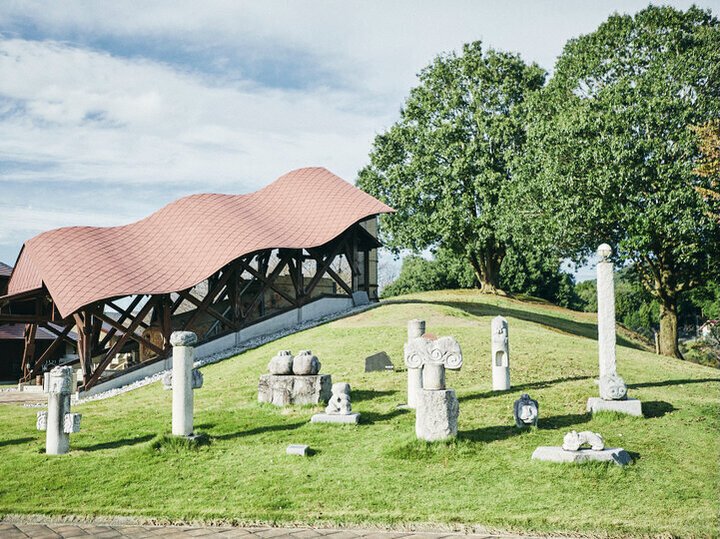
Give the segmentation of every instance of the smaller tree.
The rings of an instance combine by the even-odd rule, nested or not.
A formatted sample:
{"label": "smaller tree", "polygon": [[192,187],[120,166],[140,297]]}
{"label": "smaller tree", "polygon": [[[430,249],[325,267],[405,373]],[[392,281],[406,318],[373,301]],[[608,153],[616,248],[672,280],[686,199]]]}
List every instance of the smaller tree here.
{"label": "smaller tree", "polygon": [[[690,128],[698,135],[701,156],[698,160],[698,165],[694,170],[695,174],[709,179],[710,185],[706,187],[698,186],[696,188],[701,194],[714,203],[719,209],[720,207],[720,120],[707,121],[708,122],[700,126],[694,126]],[[720,222],[720,209],[711,214]]]}

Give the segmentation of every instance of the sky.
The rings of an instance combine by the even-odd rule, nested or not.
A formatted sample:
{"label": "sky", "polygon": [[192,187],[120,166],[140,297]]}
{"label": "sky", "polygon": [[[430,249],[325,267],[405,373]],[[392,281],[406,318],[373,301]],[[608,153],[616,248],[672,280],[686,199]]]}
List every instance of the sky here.
{"label": "sky", "polygon": [[[14,265],[24,241],[47,229],[74,225],[113,226],[135,222],[181,196],[203,192],[241,194],[256,191],[292,169],[322,165],[353,184],[368,158],[374,137],[396,122],[404,99],[417,83],[416,74],[440,53],[460,49],[463,43],[481,40],[486,47],[519,53],[527,62],[536,62],[550,72],[567,39],[591,32],[613,12],[633,13],[646,7],[648,2],[626,1],[371,1],[234,1],[82,2],[69,0],[45,2],[4,0],[0,5],[0,261]],[[384,257],[385,272],[397,272],[400,264]],[[692,2],[674,1],[665,3],[685,10]],[[696,3],[718,14],[717,2]],[[579,280],[592,276],[588,267],[576,273]]]}

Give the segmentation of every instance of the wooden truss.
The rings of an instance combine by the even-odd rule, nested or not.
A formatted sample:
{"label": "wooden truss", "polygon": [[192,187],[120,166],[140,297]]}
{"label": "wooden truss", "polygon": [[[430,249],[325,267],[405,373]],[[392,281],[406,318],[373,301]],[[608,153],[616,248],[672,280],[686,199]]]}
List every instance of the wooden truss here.
{"label": "wooden truss", "polygon": [[[65,341],[76,345],[82,373],[82,390],[88,390],[97,384],[118,353],[133,343],[151,353],[150,357],[130,370],[167,357],[171,353],[170,334],[175,330],[195,331],[201,343],[215,339],[286,311],[300,307],[317,297],[312,295],[323,278],[332,280],[343,297],[351,296],[353,292],[362,289],[370,293],[367,276],[362,286],[358,285],[358,274],[368,275],[369,250],[379,247],[377,240],[358,224],[326,244],[315,248],[264,250],[235,259],[207,279],[207,290],[203,295],[198,286],[168,294],[134,296],[127,309],[120,307],[114,298],[86,306],[65,319],[60,318],[47,292],[28,299],[34,303],[34,309],[26,308],[24,314],[0,313],[0,323],[25,323],[25,346],[22,366],[24,383],[43,371],[43,367]],[[35,359],[35,335],[38,325],[56,335],[50,346],[39,358]],[[344,256],[350,268],[351,278],[348,284],[331,266],[338,256]],[[285,301],[285,307],[267,313],[263,300],[270,290]],[[145,337],[142,332],[151,329],[160,333],[161,345]],[[282,274],[289,275],[292,287],[281,286],[278,281]],[[307,265],[314,265],[314,272],[311,276],[302,274]],[[359,267],[358,253],[362,253],[363,268]],[[109,310],[115,311],[117,316],[108,315]],[[130,372],[127,368],[115,375]]]}

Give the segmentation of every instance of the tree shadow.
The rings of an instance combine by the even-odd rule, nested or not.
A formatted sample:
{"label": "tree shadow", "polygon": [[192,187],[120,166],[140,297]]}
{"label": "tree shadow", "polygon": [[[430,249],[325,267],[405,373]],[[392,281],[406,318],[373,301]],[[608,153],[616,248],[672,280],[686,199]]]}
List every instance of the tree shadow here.
{"label": "tree shadow", "polygon": [[366,424],[371,425],[375,423],[384,421],[388,421],[396,417],[410,412],[408,409],[396,409],[392,411],[384,414],[372,412],[362,412],[360,419],[360,424]]}
{"label": "tree shadow", "polygon": [[388,390],[384,391],[374,390],[351,390],[351,399],[353,403],[370,400],[381,397],[395,395],[399,390]]}
{"label": "tree shadow", "polygon": [[656,418],[661,417],[668,413],[675,411],[676,409],[672,404],[662,401],[646,401],[642,403],[642,409],[643,415],[647,418]]}
{"label": "tree shadow", "polygon": [[594,376],[575,376],[573,377],[565,377],[552,380],[527,383],[511,387],[509,390],[503,391],[492,390],[474,394],[464,395],[457,399],[461,402],[480,399],[487,398],[501,394],[512,394],[533,389],[540,389],[552,386],[556,384],[573,381],[592,379]]}
{"label": "tree shadow", "polygon": [[24,437],[26,438],[21,438],[8,440],[0,441],[0,447],[8,446],[13,445],[17,445],[29,442],[34,441],[37,439],[33,437]]}
{"label": "tree shadow", "polygon": [[634,389],[646,387],[657,387],[677,385],[692,384],[699,383],[720,382],[720,378],[709,378],[705,379],[689,379],[671,380],[667,380],[659,382],[646,382],[630,384],[626,384],[629,389]]}
{"label": "tree shadow", "polygon": [[299,422],[290,424],[274,425],[259,427],[245,431],[218,435],[208,434],[211,438],[218,440],[226,440],[249,436],[270,432],[290,430],[296,429],[309,423],[305,422]]}
{"label": "tree shadow", "polygon": [[[397,300],[390,303],[410,303],[442,305],[461,310],[475,316],[494,316],[501,315],[539,324],[551,329],[595,340],[598,338],[597,323],[581,322],[543,313],[529,312],[507,306],[498,306],[480,303],[466,302],[443,301]],[[628,339],[621,334],[617,334],[617,344],[623,346],[639,350],[647,351],[647,349],[639,344]]]}
{"label": "tree shadow", "polygon": [[458,431],[458,438],[468,440],[474,442],[483,442],[487,443],[506,439],[523,433],[526,429],[520,428],[513,424],[514,425],[503,425],[477,428],[475,429],[463,431]]}
{"label": "tree shadow", "polygon": [[154,438],[154,433],[138,437],[121,439],[109,442],[106,442],[89,446],[76,446],[72,447],[72,450],[89,452],[101,450],[110,449],[126,446],[134,445],[148,441]]}
{"label": "tree shadow", "polygon": [[538,428],[545,430],[549,430],[564,429],[576,425],[589,422],[592,418],[592,414],[588,412],[583,414],[570,414],[547,417],[540,417],[538,420]]}

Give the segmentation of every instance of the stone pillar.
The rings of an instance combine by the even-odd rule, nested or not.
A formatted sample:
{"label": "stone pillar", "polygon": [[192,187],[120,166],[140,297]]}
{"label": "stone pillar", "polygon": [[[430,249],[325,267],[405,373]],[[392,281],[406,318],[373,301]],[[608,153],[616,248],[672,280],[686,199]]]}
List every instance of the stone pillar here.
{"label": "stone pillar", "polygon": [[510,390],[510,383],[509,350],[508,327],[507,321],[503,316],[498,316],[492,320],[491,327],[492,376],[493,390]]}
{"label": "stone pillar", "polygon": [[73,373],[72,367],[67,366],[53,368],[49,374],[48,393],[48,410],[39,412],[37,416],[37,429],[46,431],[46,453],[50,455],[66,454],[69,450],[69,434],[80,430],[80,424],[81,414],[70,413]]}
{"label": "stone pillar", "polygon": [[417,404],[416,423],[416,437],[428,441],[444,440],[457,435],[457,423],[459,412],[459,403],[454,390],[445,388],[445,368],[460,370],[463,361],[461,350],[457,341],[449,337],[431,340],[423,337],[410,340],[405,346],[405,361],[408,367],[419,368],[423,374],[423,387],[420,391]]}
{"label": "stone pillar", "polygon": [[597,265],[597,288],[598,322],[599,370],[600,379],[606,376],[613,376],[617,375],[616,353],[615,293],[614,288],[614,264],[606,259],[612,254],[611,246],[603,243],[598,249],[598,253],[603,259]]}
{"label": "stone pillar", "polygon": [[191,436],[193,432],[193,418],[194,406],[192,376],[194,357],[194,347],[197,341],[197,337],[193,332],[178,331],[171,334],[170,342],[173,347],[173,364],[172,387],[173,396],[172,403],[172,434],[179,436]]}
{"label": "stone pillar", "polygon": [[[423,387],[423,370],[422,365],[418,368],[408,366],[408,400],[407,404],[408,408],[417,408],[420,393]],[[408,343],[413,339],[421,337],[425,332],[426,325],[424,320],[415,319],[408,321],[407,327]]]}

